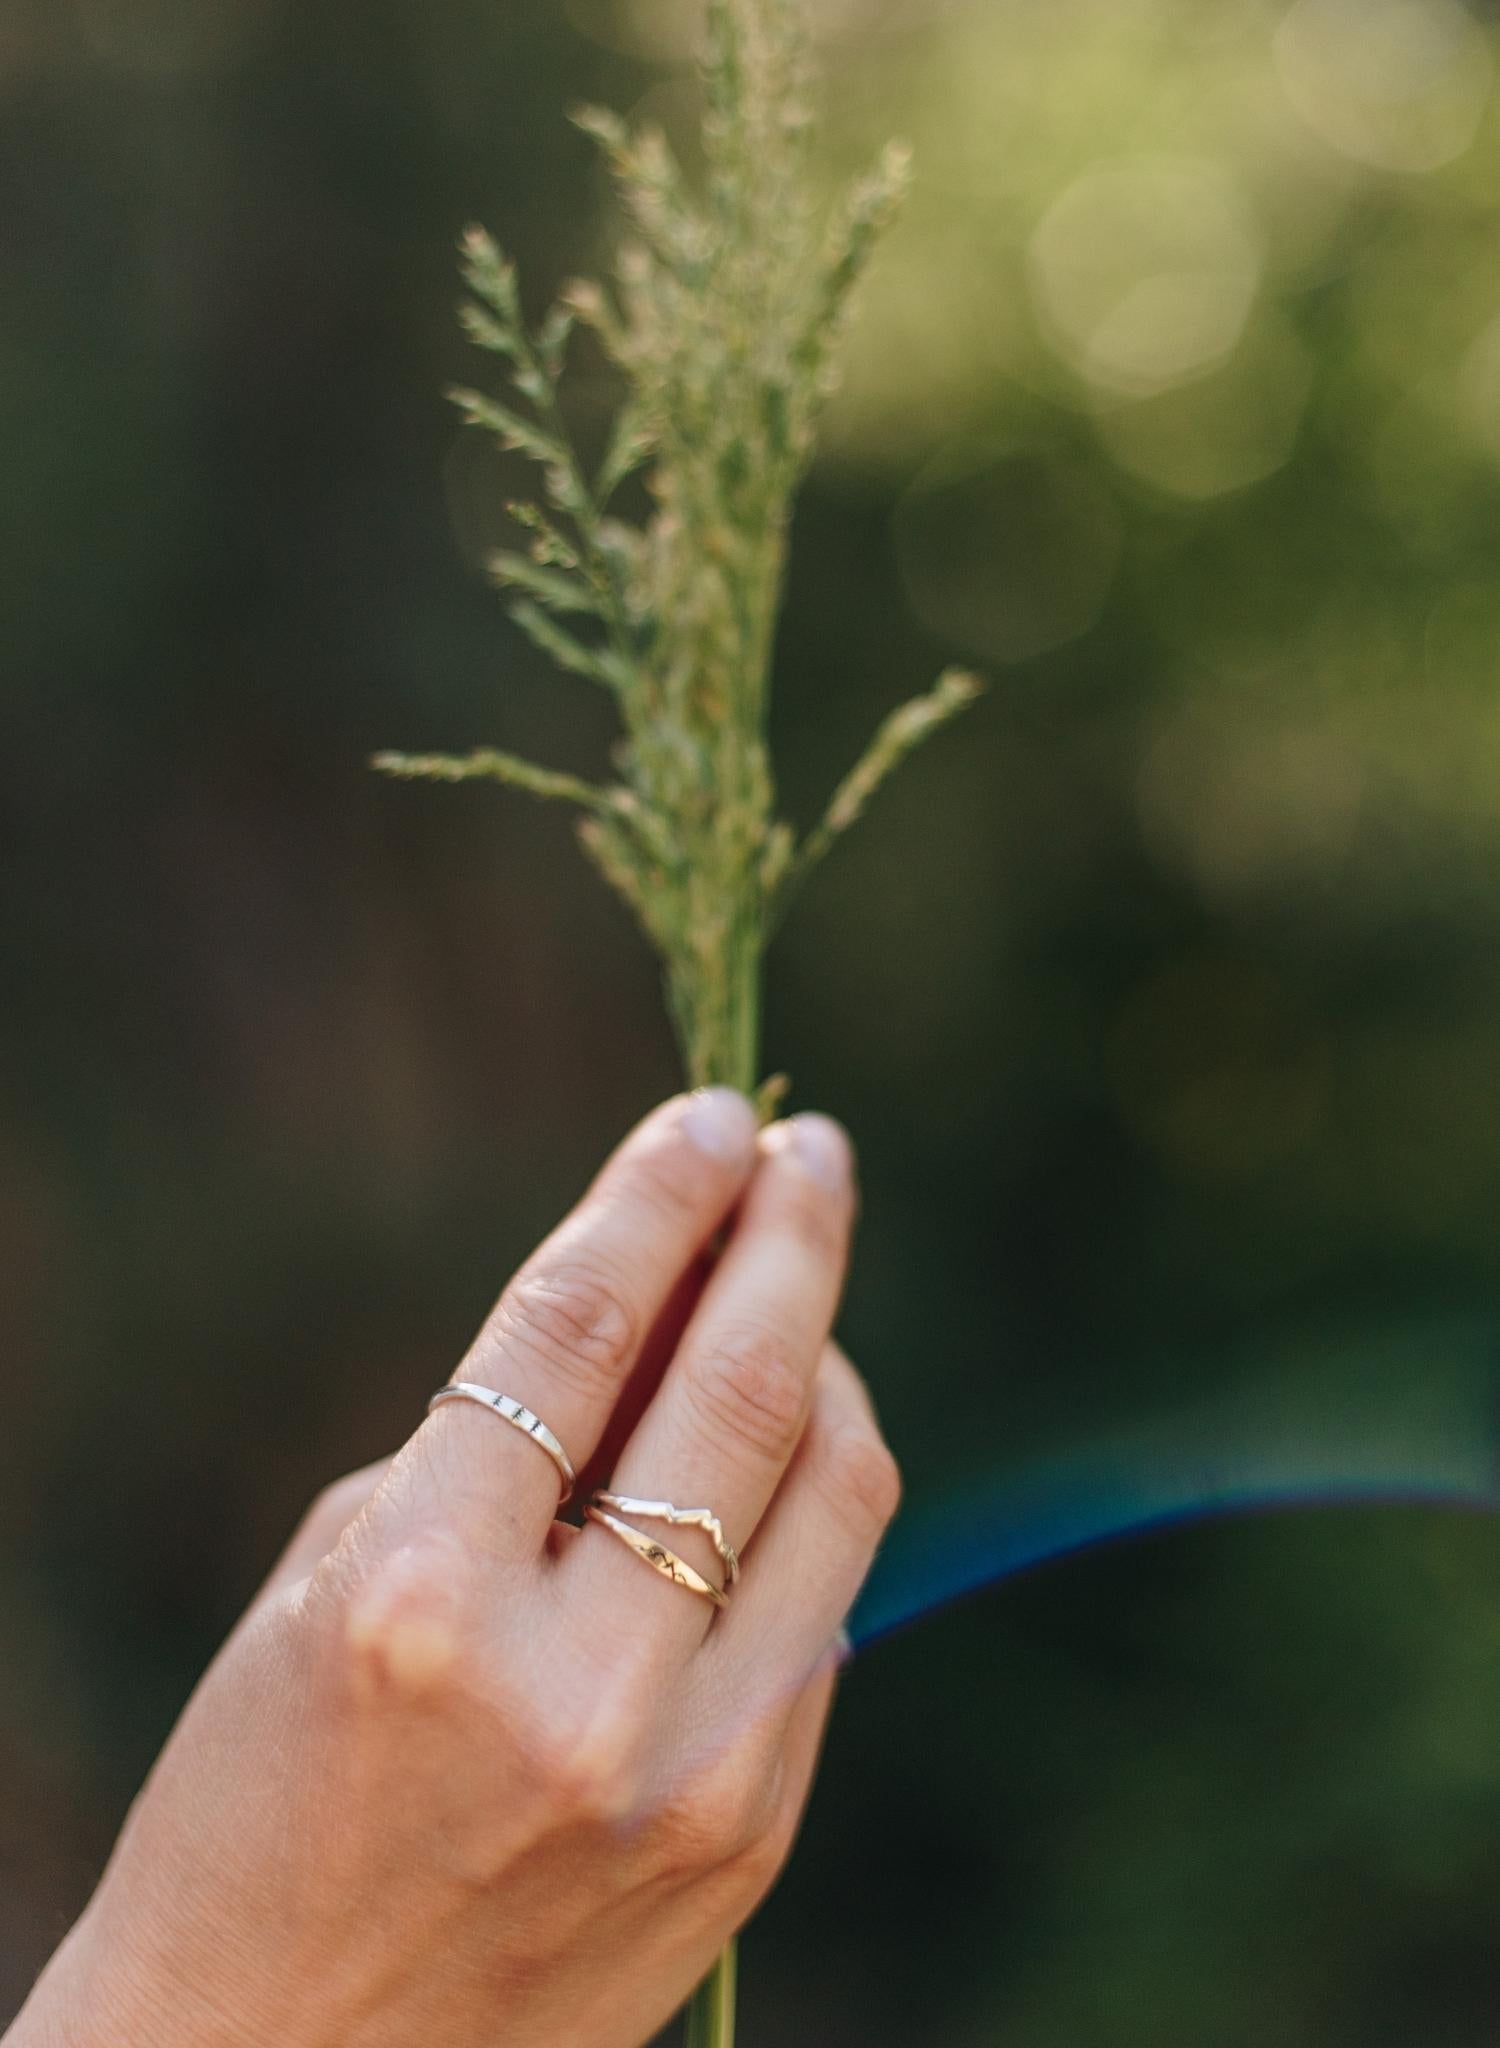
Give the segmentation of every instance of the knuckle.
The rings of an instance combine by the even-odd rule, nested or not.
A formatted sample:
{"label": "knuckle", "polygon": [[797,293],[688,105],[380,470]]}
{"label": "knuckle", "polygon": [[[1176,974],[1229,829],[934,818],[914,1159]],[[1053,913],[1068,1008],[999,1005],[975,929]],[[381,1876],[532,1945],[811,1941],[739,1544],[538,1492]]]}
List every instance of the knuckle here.
{"label": "knuckle", "polygon": [[751,1906],[757,1905],[772,1886],[791,1856],[801,1815],[798,1803],[784,1798],[768,1806],[766,1819],[742,1850],[737,1867]]}
{"label": "knuckle", "polygon": [[387,1557],[332,1605],[337,1621],[337,1646],[355,1702],[370,1705],[459,1697],[477,1691],[463,1582],[447,1544],[433,1537],[407,1546]]}
{"label": "knuckle", "polygon": [[587,1395],[614,1388],[624,1376],[633,1357],[637,1339],[637,1318],[624,1288],[599,1263],[575,1256],[564,1261],[535,1267],[518,1275],[503,1295],[488,1336],[502,1347],[534,1355],[552,1375],[577,1383]]}
{"label": "knuckle", "polygon": [[879,1534],[892,1522],[900,1506],[903,1488],[900,1469],[892,1452],[877,1431],[867,1424],[845,1424],[829,1430],[815,1451],[815,1462],[822,1470],[825,1492],[838,1512],[862,1531]]}
{"label": "knuckle", "polygon": [[659,1814],[657,1832],[663,1862],[679,1875],[751,1866],[767,1854],[774,1837],[775,1806],[759,1776],[726,1768],[703,1775],[670,1799]]}
{"label": "knuckle", "polygon": [[358,1471],[344,1475],[326,1485],[315,1495],[303,1519],[303,1532],[335,1538],[358,1513],[374,1490],[374,1481],[368,1472]]}
{"label": "knuckle", "polygon": [[790,1854],[791,1839],[777,1823],[773,1813],[768,1809],[757,1821],[734,1859],[734,1866],[748,1896],[755,1902],[770,1888]]}
{"label": "knuckle", "polygon": [[524,1779],[540,1799],[552,1830],[615,1826],[627,1820],[635,1809],[637,1796],[637,1742],[628,1716],[612,1705],[597,1706],[584,1723],[554,1720],[549,1727],[535,1720],[523,1745]]}
{"label": "knuckle", "polygon": [[784,1462],[795,1448],[803,1427],[807,1394],[806,1374],[788,1339],[766,1324],[745,1323],[726,1329],[694,1360],[687,1379],[703,1425],[715,1442],[728,1441],[765,1458]]}

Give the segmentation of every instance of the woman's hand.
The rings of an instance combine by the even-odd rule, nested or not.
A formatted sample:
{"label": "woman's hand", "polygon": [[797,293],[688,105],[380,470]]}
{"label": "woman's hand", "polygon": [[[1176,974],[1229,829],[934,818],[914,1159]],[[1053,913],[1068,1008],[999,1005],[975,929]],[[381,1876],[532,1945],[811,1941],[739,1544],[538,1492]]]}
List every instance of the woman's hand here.
{"label": "woman's hand", "polygon": [[[457,1376],[514,1397],[541,1417],[582,1472],[608,1454],[614,1491],[714,1510],[744,1566],[724,1612],[652,1569],[604,1527],[557,1525],[558,1469],[523,1432],[466,1400],[439,1406],[392,1462],[330,1489],[200,1686],[134,1808],[98,1893],[13,2028],[14,2048],[635,2048],[665,2021],[763,1895],[786,1859],[808,1792],[833,1687],[839,1631],[898,1498],[898,1478],[857,1375],[828,1340],[844,1272],[855,1194],[847,1139],[826,1119],[800,1116],[757,1137],[750,1105],[724,1090],[669,1102],[625,1140],[579,1206],[512,1280]],[[724,1574],[704,1533],[641,1523],[715,1584]],[[704,1250],[731,1218],[729,1242],[705,1280]]]}

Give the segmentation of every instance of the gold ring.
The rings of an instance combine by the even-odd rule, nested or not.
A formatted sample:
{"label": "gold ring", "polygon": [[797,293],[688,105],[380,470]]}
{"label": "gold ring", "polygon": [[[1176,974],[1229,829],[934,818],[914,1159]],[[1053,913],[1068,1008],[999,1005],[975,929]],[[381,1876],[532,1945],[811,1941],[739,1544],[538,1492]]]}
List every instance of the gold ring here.
{"label": "gold ring", "polygon": [[706,1508],[680,1509],[668,1502],[642,1499],[599,1490],[591,1497],[595,1504],[618,1513],[643,1519],[665,1521],[675,1526],[702,1528],[709,1538],[726,1570],[726,1591],[739,1580],[740,1566],[736,1551],[726,1538],[719,1518]]}
{"label": "gold ring", "polygon": [[647,1564],[674,1583],[722,1608],[728,1604],[724,1593],[674,1553],[591,1501],[585,1511],[586,1518],[606,1528]]}

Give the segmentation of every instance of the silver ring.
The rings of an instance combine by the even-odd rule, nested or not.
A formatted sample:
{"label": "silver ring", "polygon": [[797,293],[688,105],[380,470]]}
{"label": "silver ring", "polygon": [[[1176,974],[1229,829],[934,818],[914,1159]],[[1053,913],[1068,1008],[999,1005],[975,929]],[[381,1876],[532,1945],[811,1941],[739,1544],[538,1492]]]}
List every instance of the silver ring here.
{"label": "silver ring", "polygon": [[570,1498],[576,1483],[575,1470],[560,1441],[533,1411],[511,1397],[476,1384],[464,1382],[449,1382],[436,1391],[428,1403],[429,1415],[438,1405],[451,1400],[472,1401],[490,1410],[527,1436],[545,1452],[556,1466],[562,1481],[559,1508]]}
{"label": "silver ring", "polygon": [[736,1551],[728,1541],[719,1518],[706,1508],[681,1509],[666,1501],[640,1499],[601,1490],[592,1495],[595,1504],[620,1514],[667,1522],[675,1526],[700,1527],[708,1536],[725,1568],[726,1590],[738,1581],[740,1566]]}

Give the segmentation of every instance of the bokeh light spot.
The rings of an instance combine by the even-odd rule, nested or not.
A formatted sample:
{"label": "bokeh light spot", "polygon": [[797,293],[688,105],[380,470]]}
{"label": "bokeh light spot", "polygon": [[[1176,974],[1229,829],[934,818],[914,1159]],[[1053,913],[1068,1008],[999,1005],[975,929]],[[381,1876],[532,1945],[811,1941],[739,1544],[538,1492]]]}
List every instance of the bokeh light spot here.
{"label": "bokeh light spot", "polygon": [[1473,143],[1493,86],[1493,59],[1479,23],[1455,0],[1297,0],[1279,27],[1274,43],[1277,66],[1287,98],[1307,125],[1336,150],[1357,161],[1390,170],[1418,173],[1436,170],[1462,154]]}
{"label": "bokeh light spot", "polygon": [[1158,392],[1211,370],[1236,348],[1251,311],[1262,275],[1262,247],[1243,197],[1229,175],[1210,160],[1130,157],[1094,167],[1068,187],[1046,213],[1031,240],[1028,255],[1032,293],[1050,336],[1072,366],[1090,382],[1108,391],[1142,395]]}
{"label": "bokeh light spot", "polygon": [[1130,403],[1099,407],[1099,433],[1120,467],[1184,500],[1203,500],[1248,487],[1274,473],[1289,459],[1295,444],[1311,386],[1312,368],[1305,348],[1284,322],[1265,313],[1237,353],[1213,376]]}
{"label": "bokeh light spot", "polygon": [[1168,724],[1147,753],[1138,782],[1138,807],[1148,839],[1165,858],[1216,897],[1229,897],[1270,885],[1298,883],[1334,872],[1351,845],[1365,794],[1365,777],[1358,758],[1337,733],[1309,725],[1265,727],[1253,708],[1240,716],[1213,718],[1188,708]]}
{"label": "bokeh light spot", "polygon": [[993,446],[986,452],[967,444],[942,456],[919,477],[896,510],[898,560],[915,610],[932,632],[984,659],[1007,663],[1021,662],[1078,638],[1096,621],[1108,594],[1121,552],[1119,509],[1080,461],[1046,446]]}

